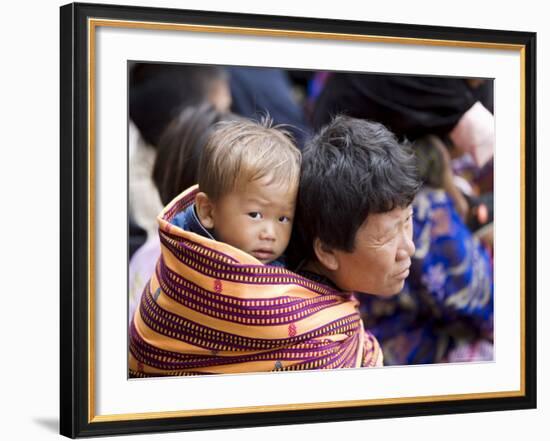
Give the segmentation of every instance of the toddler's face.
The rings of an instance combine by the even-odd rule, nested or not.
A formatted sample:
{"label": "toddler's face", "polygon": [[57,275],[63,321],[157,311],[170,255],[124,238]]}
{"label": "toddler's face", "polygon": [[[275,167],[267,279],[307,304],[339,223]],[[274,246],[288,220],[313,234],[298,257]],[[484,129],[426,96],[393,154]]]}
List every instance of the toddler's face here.
{"label": "toddler's face", "polygon": [[255,257],[264,264],[274,261],[283,253],[287,246],[290,238],[295,209],[297,186],[289,189],[286,185],[270,183],[272,177],[268,176],[246,184],[243,188],[234,191],[221,197],[214,205],[212,213],[214,231],[217,239],[240,249]]}

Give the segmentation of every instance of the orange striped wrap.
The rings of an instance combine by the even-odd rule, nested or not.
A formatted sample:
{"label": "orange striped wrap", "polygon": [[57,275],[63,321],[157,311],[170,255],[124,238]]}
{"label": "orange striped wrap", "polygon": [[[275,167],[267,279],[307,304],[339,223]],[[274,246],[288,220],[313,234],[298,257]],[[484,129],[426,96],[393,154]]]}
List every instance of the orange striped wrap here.
{"label": "orange striped wrap", "polygon": [[129,377],[147,377],[361,367],[382,366],[382,354],[379,344],[372,334],[364,329],[358,310],[358,302],[353,294],[341,292],[303,277],[283,268],[264,265],[255,258],[238,249],[184,230],[171,224],[170,219],[194,202],[196,186],[184,192],[168,205],[158,217],[161,252],[154,274],[146,286],[130,326],[129,353]]}

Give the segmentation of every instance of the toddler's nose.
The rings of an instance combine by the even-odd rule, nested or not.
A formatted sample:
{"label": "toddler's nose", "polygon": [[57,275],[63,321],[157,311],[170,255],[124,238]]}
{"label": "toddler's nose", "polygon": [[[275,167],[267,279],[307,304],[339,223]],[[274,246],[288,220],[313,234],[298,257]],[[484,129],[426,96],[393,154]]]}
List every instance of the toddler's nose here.
{"label": "toddler's nose", "polygon": [[260,239],[265,240],[275,240],[276,238],[275,234],[275,230],[272,224],[270,223],[266,223],[263,227],[260,234]]}

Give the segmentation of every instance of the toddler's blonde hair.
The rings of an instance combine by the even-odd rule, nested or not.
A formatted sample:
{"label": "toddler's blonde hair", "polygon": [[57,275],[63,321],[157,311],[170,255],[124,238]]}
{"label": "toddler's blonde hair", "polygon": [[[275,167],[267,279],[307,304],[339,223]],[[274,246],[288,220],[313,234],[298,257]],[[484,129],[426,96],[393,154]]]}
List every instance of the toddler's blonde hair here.
{"label": "toddler's blonde hair", "polygon": [[217,124],[202,153],[199,168],[198,178],[199,190],[207,194],[209,198],[215,201],[226,194],[250,182],[270,176],[273,184],[287,185],[289,189],[297,188],[300,173],[301,153],[296,147],[289,133],[281,126],[273,126],[272,120],[268,117],[264,117],[260,122],[249,120],[225,121]]}

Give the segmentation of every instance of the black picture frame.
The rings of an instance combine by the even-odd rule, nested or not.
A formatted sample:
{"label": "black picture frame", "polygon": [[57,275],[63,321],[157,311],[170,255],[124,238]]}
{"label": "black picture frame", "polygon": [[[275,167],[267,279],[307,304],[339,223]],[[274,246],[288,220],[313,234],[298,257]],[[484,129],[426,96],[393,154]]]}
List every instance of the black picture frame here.
{"label": "black picture frame", "polygon": [[[60,8],[60,196],[60,367],[60,433],[71,438],[79,437],[184,430],[210,429],[412,416],[535,408],[536,404],[536,132],[536,33],[461,28],[271,16],[94,4],[69,4]],[[89,278],[93,278],[88,261],[90,238],[89,188],[90,173],[88,149],[89,124],[88,69],[88,18],[157,23],[177,23],[206,26],[224,26],[272,30],[388,37],[411,39],[517,45],[524,58],[524,128],[524,150],[525,162],[523,194],[524,269],[523,288],[525,293],[523,350],[524,364],[523,392],[512,396],[498,395],[488,398],[439,400],[346,407],[235,413],[230,414],[134,419],[124,417],[108,420],[97,418],[90,406],[90,358],[89,333],[90,327]]]}

